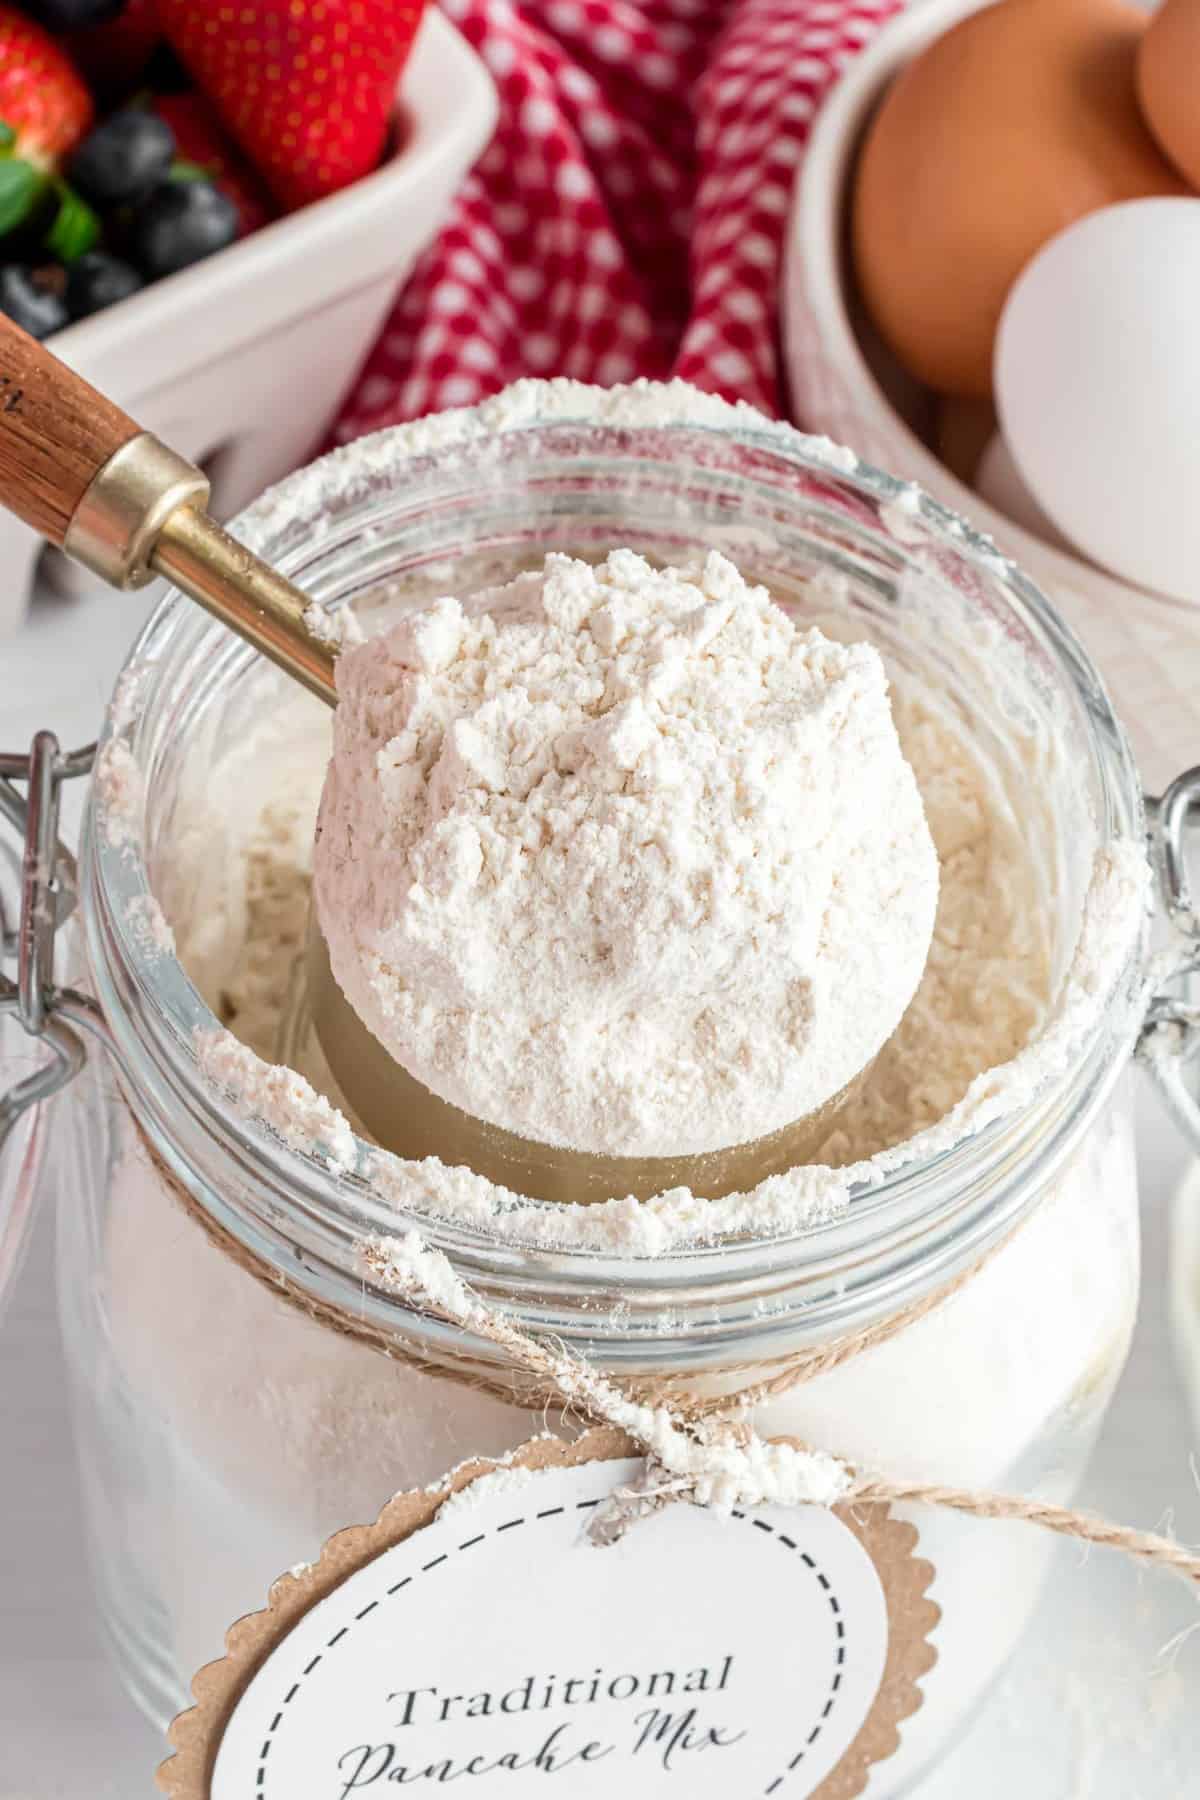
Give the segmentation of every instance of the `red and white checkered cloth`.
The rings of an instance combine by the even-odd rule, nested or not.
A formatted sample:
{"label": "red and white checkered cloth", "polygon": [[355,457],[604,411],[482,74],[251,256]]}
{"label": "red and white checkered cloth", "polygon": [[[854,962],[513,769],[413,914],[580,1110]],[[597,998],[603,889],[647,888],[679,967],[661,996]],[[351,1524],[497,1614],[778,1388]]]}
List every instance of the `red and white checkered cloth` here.
{"label": "red and white checkered cloth", "polygon": [[675,375],[776,414],[784,409],[778,345],[779,269],[793,182],[818,106],[835,75],[904,0],[441,0],[445,10],[492,71],[502,104],[496,137],[460,191],[448,223],[415,270],[349,398],[336,428],[339,440],[446,407],[475,402],[523,375],[562,375],[602,384]]}

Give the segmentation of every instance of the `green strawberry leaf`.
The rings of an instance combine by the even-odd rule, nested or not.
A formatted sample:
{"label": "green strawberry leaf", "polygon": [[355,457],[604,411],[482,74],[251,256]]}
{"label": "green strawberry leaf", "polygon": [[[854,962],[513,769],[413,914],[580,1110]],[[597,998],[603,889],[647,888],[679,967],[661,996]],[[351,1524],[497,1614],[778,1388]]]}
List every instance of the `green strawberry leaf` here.
{"label": "green strawberry leaf", "polygon": [[191,182],[212,180],[212,170],[187,159],[176,159],[172,162],[169,172],[168,179],[172,181]]}
{"label": "green strawberry leaf", "polygon": [[94,247],[100,236],[100,222],[92,208],[64,182],[56,181],[55,186],[60,198],[60,204],[53,222],[43,241],[46,249],[64,263],[71,263]]}
{"label": "green strawberry leaf", "polygon": [[22,224],[31,213],[44,187],[44,176],[30,164],[19,160],[0,161],[0,237]]}
{"label": "green strawberry leaf", "polygon": [[17,140],[17,131],[6,121],[0,119],[0,152],[6,152],[12,149]]}

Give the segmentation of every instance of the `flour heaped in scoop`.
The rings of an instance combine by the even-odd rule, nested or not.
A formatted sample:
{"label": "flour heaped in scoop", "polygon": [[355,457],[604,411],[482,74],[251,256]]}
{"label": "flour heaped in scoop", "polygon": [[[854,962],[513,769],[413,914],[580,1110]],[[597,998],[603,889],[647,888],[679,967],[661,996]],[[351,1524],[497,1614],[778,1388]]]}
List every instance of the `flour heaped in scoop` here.
{"label": "flour heaped in scoop", "polygon": [[316,908],[335,976],[364,1023],[408,1073],[463,1110],[528,1138],[613,1155],[687,1154],[749,1141],[811,1113],[858,1075],[895,1029],[922,977],[937,907],[938,863],[919,792],[896,735],[882,660],[870,645],[836,643],[794,621],[715,552],[693,570],[656,569],[629,550],[614,551],[598,567],[555,554],[542,569],[464,604],[449,597],[341,657],[333,760],[325,783],[315,857]]}

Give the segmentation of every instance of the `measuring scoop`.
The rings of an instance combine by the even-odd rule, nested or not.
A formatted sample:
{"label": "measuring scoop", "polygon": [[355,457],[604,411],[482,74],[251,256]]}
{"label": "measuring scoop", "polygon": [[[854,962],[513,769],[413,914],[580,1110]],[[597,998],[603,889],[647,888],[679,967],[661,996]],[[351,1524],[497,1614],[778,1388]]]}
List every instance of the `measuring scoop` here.
{"label": "measuring scoop", "polygon": [[[0,314],[0,503],[111,586],[129,590],[163,575],[329,705],[336,705],[335,646],[313,633],[308,596],[227,534],[208,514],[209,484],[202,471],[138,425],[41,345]],[[308,991],[314,1028],[334,1079],[355,1119],[383,1146],[407,1158],[439,1157],[446,1164],[463,1165],[518,1194],[558,1202],[590,1202],[631,1195],[643,1199],[679,1186],[707,1198],[748,1190],[769,1176],[813,1158],[840,1108],[866,1073],[800,1120],[767,1136],[725,1149],[680,1156],[614,1157],[537,1143],[469,1115],[435,1095],[397,1063],[359,1019],[331,973],[327,951],[314,913],[307,952]]]}

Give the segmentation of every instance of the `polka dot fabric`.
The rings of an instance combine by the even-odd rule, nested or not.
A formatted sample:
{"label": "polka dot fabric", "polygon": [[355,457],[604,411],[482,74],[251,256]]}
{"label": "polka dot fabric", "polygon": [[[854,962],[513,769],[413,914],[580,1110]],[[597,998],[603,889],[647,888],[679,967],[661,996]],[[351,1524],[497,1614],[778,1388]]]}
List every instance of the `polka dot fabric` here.
{"label": "polka dot fabric", "polygon": [[836,75],[903,0],[541,0],[443,0],[444,9],[489,67],[500,95],[501,117],[493,142],[462,188],[446,227],[417,267],[350,396],[335,433],[340,441],[442,408],[473,403],[523,375],[562,375],[603,385],[678,374],[699,386],[777,413],[783,408],[778,340],[779,267],[792,187],[817,107]]}

